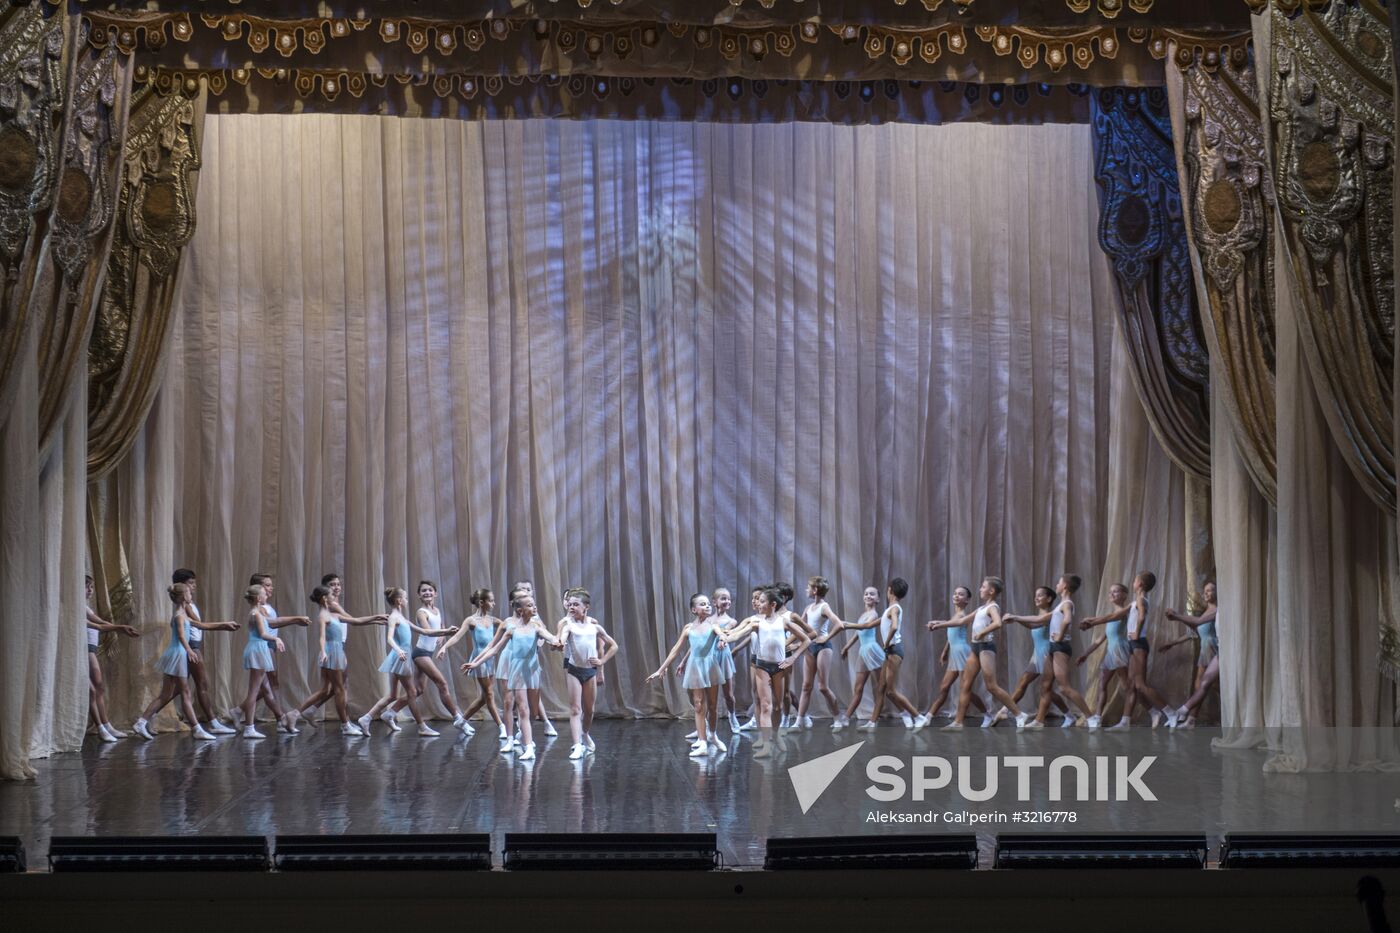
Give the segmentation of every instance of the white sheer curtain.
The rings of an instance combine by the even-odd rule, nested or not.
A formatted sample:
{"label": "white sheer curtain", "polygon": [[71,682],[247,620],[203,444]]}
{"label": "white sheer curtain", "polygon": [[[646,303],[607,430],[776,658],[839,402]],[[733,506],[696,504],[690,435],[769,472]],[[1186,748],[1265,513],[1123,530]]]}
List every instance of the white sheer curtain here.
{"label": "white sheer curtain", "polygon": [[[1086,611],[1106,572],[1116,580],[1149,565],[1163,577],[1160,605],[1183,601],[1180,479],[1157,448],[1132,392],[1113,391],[1113,291],[1097,241],[1090,135],[1087,126],[774,126],[546,121],[465,122],[341,116],[209,116],[197,233],[188,255],[172,369],[155,414],[120,481],[140,490],[154,524],[170,510],[175,532],[149,527],[150,550],[132,550],[136,588],[160,593],[173,566],[195,567],[206,618],[242,616],[238,594],[254,569],[276,574],[281,613],[305,612],[307,592],[325,570],[343,574],[352,612],[378,611],[382,585],[436,580],[448,618],[465,616],[469,590],[532,577],[552,623],[564,585],[583,584],[623,650],[600,695],[603,712],[625,715],[677,714],[687,703],[677,685],[641,685],[679,630],[689,593],[726,584],[743,596],[753,583],[828,575],[837,612],[855,615],[862,586],[900,574],[911,581],[910,622],[945,616],[950,587],[995,572],[1008,580],[1007,606],[1028,609],[1032,588],[1066,569],[1084,574]],[[117,691],[128,712],[155,687],[147,665],[164,640],[154,623],[151,637],[119,644]],[[351,705],[364,705],[380,687],[378,629],[351,633]],[[221,707],[242,690],[242,634],[205,639]],[[912,634],[903,686],[921,703],[929,699],[942,637]],[[311,634],[284,628],[290,650],[281,665],[286,692],[298,698],[317,681]],[[1030,639],[1016,631],[1001,664],[1019,675]],[[1167,692],[1184,692],[1188,659],[1166,657]],[[552,662],[545,695],[559,709],[563,672]],[[144,536],[134,511],[126,535]]]}

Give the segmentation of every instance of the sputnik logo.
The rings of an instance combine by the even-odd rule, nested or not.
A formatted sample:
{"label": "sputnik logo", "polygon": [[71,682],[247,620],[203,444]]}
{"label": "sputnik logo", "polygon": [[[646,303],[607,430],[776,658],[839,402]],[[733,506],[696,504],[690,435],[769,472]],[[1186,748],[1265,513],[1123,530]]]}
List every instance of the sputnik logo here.
{"label": "sputnik logo", "polygon": [[862,741],[856,744],[799,764],[787,770],[804,816],[834,781],[842,770],[866,742]]}

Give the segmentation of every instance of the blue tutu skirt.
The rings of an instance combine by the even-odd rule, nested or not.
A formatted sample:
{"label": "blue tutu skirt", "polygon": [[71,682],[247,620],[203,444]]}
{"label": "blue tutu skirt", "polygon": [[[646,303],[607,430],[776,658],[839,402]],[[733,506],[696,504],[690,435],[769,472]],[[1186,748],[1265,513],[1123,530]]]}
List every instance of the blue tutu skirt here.
{"label": "blue tutu skirt", "polygon": [[721,645],[719,649],[719,657],[718,664],[721,677],[721,683],[732,680],[736,672],[736,668],[732,648],[728,645]]}
{"label": "blue tutu skirt", "polygon": [[955,671],[962,671],[966,666],[972,651],[970,644],[964,643],[949,643],[948,670]]}
{"label": "blue tutu skirt", "polygon": [[260,639],[245,646],[243,654],[243,669],[270,671],[275,670],[273,654],[268,642]]}
{"label": "blue tutu skirt", "polygon": [[709,659],[697,659],[693,654],[687,662],[681,685],[686,689],[699,689],[717,686],[724,682],[727,678],[723,676],[721,663],[718,656],[718,652],[712,652]]}
{"label": "blue tutu skirt", "polygon": [[886,660],[886,652],[878,642],[873,641],[868,643],[862,643],[859,648],[859,656],[861,665],[868,671],[874,671],[880,669]]}
{"label": "blue tutu skirt", "polygon": [[389,651],[377,670],[393,675],[406,676],[412,674],[414,667],[411,659],[404,659],[395,651]]}
{"label": "blue tutu skirt", "polygon": [[[494,677],[498,658],[493,657],[471,671],[472,676],[479,679]],[[476,655],[482,652],[475,652],[470,660],[474,660]]]}
{"label": "blue tutu skirt", "polygon": [[320,665],[323,669],[343,671],[349,666],[343,642],[327,642],[325,648],[326,660]]}
{"label": "blue tutu skirt", "polygon": [[188,675],[188,656],[183,646],[177,641],[168,646],[161,656],[157,659],[156,666],[159,671],[164,674],[185,679]]}
{"label": "blue tutu skirt", "polygon": [[523,663],[518,662],[509,664],[504,675],[508,689],[539,689],[541,680],[541,672],[537,657],[533,657],[533,664],[529,658]]}
{"label": "blue tutu skirt", "polygon": [[1115,670],[1127,667],[1131,656],[1131,652],[1128,641],[1124,638],[1120,639],[1110,638],[1105,642],[1105,652],[1102,664],[1102,668],[1106,670]]}

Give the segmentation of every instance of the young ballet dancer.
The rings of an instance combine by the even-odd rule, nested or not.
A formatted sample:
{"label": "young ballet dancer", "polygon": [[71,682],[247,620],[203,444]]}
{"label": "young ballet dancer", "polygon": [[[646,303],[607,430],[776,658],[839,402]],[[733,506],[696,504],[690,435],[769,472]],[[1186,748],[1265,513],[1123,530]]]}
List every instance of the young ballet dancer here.
{"label": "young ballet dancer", "polygon": [[[474,730],[457,704],[445,677],[436,665],[434,656],[443,642],[443,636],[456,636],[458,628],[444,629],[440,610],[436,606],[437,590],[434,581],[423,580],[418,583],[417,594],[421,604],[416,613],[416,624],[413,628],[418,635],[411,652],[411,662],[414,669],[415,696],[422,696],[429,680],[436,687],[441,702],[452,716],[452,725],[468,737],[474,734]],[[406,701],[401,698],[397,703],[402,705]]]}
{"label": "young ballet dancer", "polygon": [[205,730],[199,723],[194,712],[187,678],[190,650],[188,635],[189,625],[189,590],[184,584],[172,584],[167,591],[173,606],[170,622],[171,636],[166,649],[158,659],[155,666],[163,675],[162,689],[155,699],[149,704],[132,727],[138,735],[149,740],[154,738],[148,727],[149,720],[178,695],[181,707],[195,739],[215,739],[214,735]]}
{"label": "young ballet dancer", "polygon": [[[489,646],[501,621],[490,614],[495,605],[494,593],[486,588],[479,588],[468,598],[475,611],[463,620],[456,634],[450,637],[438,650],[435,657],[439,660],[443,659],[452,645],[469,634],[471,638],[468,660],[476,658]],[[508,738],[505,723],[497,706],[494,689],[495,675],[495,661],[489,661],[474,670],[473,675],[479,689],[478,697],[462,712],[468,723],[477,711],[485,707],[489,715],[498,726],[500,740]]]}
{"label": "young ballet dancer", "polygon": [[1070,676],[1074,614],[1073,596],[1081,584],[1080,576],[1065,573],[1057,581],[1056,592],[1059,602],[1051,613],[1049,621],[1049,652],[1046,663],[1054,678],[1053,690],[1048,687],[1042,689],[1037,715],[1028,728],[1043,728],[1054,693],[1062,695],[1081,710],[1082,716],[1076,719],[1066,716],[1066,721],[1078,725],[1086,724],[1091,712],[1083,697],[1072,684]]}
{"label": "young ballet dancer", "polygon": [[1167,618],[1190,627],[1200,639],[1200,650],[1198,658],[1198,667],[1200,671],[1195,690],[1187,700],[1176,712],[1177,725],[1184,728],[1193,728],[1200,707],[1218,680],[1219,648],[1217,632],[1218,614],[1217,589],[1213,582],[1205,582],[1202,593],[1207,608],[1199,615],[1193,616],[1168,609],[1165,613]]}
{"label": "young ballet dancer", "polygon": [[[738,673],[746,667],[741,667],[742,659],[735,657],[739,649],[727,643],[720,643],[720,663],[724,678],[720,688],[722,697],[724,701],[731,732],[736,733],[742,729],[738,714],[737,686],[739,680]],[[732,592],[724,587],[718,587],[712,592],[711,601],[715,612],[714,619],[716,625],[722,630],[729,630],[738,624],[738,620],[728,614],[733,602]]]}
{"label": "young ballet dancer", "polygon": [[193,569],[179,568],[172,575],[172,584],[184,584],[189,592],[190,602],[187,612],[189,623],[188,638],[191,651],[189,658],[189,678],[192,683],[192,693],[196,708],[202,717],[200,721],[206,731],[216,735],[232,735],[237,731],[224,724],[215,714],[209,691],[207,674],[203,650],[203,635],[205,631],[236,631],[240,627],[236,621],[209,623],[204,622],[200,611],[195,601],[197,593],[197,578]]}
{"label": "young ballet dancer", "polygon": [[274,650],[279,653],[285,651],[285,644],[275,633],[267,609],[268,588],[261,584],[251,584],[243,595],[251,607],[247,622],[249,638],[242,655],[242,666],[248,673],[248,689],[236,719],[243,724],[242,737],[259,740],[265,736],[256,729],[254,714],[259,697],[263,700],[276,718],[279,725],[290,733],[297,733],[291,712],[283,710],[274,692],[267,688],[267,679],[274,666]]}
{"label": "young ballet dancer", "polygon": [[[797,687],[795,683],[802,671],[802,655],[798,654],[795,639],[790,637],[785,645],[785,655],[793,656],[793,665],[780,673],[782,699],[780,729],[785,730],[795,729],[799,726],[796,718],[797,698]],[[778,593],[780,602],[778,612],[780,617],[789,618],[806,632],[810,643],[812,633],[802,615],[792,611],[790,604],[795,596],[795,588],[789,583],[782,581],[771,584]]]}
{"label": "young ballet dancer", "polygon": [[812,638],[803,660],[804,674],[796,723],[805,729],[813,728],[809,711],[813,689],[818,690],[826,702],[834,722],[839,717],[841,710],[835,695],[828,685],[828,675],[833,653],[829,638],[833,625],[841,621],[831,609],[825,598],[829,590],[829,583],[823,576],[812,576],[807,583],[807,596],[811,602],[802,613]]}
{"label": "young ballet dancer", "polygon": [[537,645],[541,640],[552,647],[561,647],[562,643],[550,633],[537,616],[534,597],[526,593],[521,593],[512,600],[514,618],[498,631],[491,645],[477,657],[462,666],[463,673],[470,673],[495,656],[503,653],[504,662],[500,674],[506,681],[507,696],[505,713],[508,731],[512,712],[516,715],[521,735],[519,743],[512,736],[502,741],[501,754],[509,754],[512,748],[519,748],[519,761],[532,761],[536,757],[528,701],[528,690],[539,688],[541,667]]}
{"label": "young ballet dancer", "polygon": [[[946,630],[947,640],[941,655],[941,661],[945,666],[945,672],[937,695],[926,712],[916,719],[916,726],[928,724],[934,718],[940,715],[943,705],[947,702],[952,686],[960,681],[972,651],[967,630],[976,615],[968,610],[972,597],[970,587],[956,586],[952,598],[954,612],[951,619],[930,621],[926,627],[931,631]],[[981,711],[985,720],[989,714],[979,695],[973,692],[972,701]]]}
{"label": "young ballet dancer", "polygon": [[575,588],[568,591],[565,602],[567,616],[559,625],[555,638],[564,645],[564,667],[569,676],[571,749],[569,759],[577,760],[595,752],[596,746],[591,737],[596,695],[596,678],[604,666],[618,651],[617,644],[598,622],[588,615],[592,597],[586,590]]}
{"label": "young ballet dancer", "polygon": [[[1176,711],[1147,680],[1147,666],[1150,647],[1146,632],[1149,619],[1150,605],[1147,594],[1155,587],[1156,577],[1151,571],[1145,571],[1138,574],[1133,580],[1133,598],[1129,607],[1126,624],[1126,635],[1130,648],[1129,676],[1134,697],[1144,697],[1150,705],[1152,728],[1156,728],[1165,720],[1169,728],[1175,728],[1177,722]],[[1131,721],[1132,706],[1125,704],[1125,721]]]}
{"label": "young ballet dancer", "polygon": [[903,608],[900,602],[908,592],[908,582],[896,576],[887,586],[887,606],[880,619],[879,638],[886,655],[883,672],[883,698],[872,714],[871,722],[878,723],[882,710],[883,703],[886,699],[896,707],[906,728],[915,729],[915,717],[918,713],[917,708],[897,689],[898,677],[904,654],[901,629]]}
{"label": "young ballet dancer", "polygon": [[[248,666],[251,650],[259,662],[264,662],[269,666],[263,669],[259,697],[277,717],[278,730],[297,735],[296,721],[300,718],[300,711],[294,708],[286,713],[280,712],[283,708],[277,695],[278,685],[275,654],[268,650],[265,655],[255,650],[258,644],[265,644],[265,639],[258,638],[250,630],[249,641],[243,653],[244,668],[251,670]],[[275,591],[273,580],[270,574],[259,572],[250,576],[249,586],[259,586],[265,590],[264,599],[258,612],[268,630],[274,633],[281,628],[293,625],[307,626],[311,623],[308,616],[280,616],[270,604]],[[229,716],[235,726],[253,726],[252,720],[243,720],[243,705],[229,710]],[[246,727],[243,733],[245,737],[263,737],[249,735]]]}
{"label": "young ballet dancer", "polygon": [[449,636],[456,633],[456,629],[434,629],[410,622],[404,614],[407,608],[407,593],[402,587],[389,587],[384,590],[386,602],[390,610],[387,620],[386,637],[388,651],[379,668],[381,672],[389,674],[390,678],[386,692],[367,713],[357,721],[363,735],[370,736],[373,718],[378,717],[386,723],[392,732],[402,731],[396,721],[395,701],[401,688],[406,699],[405,703],[418,727],[418,735],[425,737],[435,737],[440,734],[427,723],[417,704],[418,689],[415,683],[415,668],[411,654],[414,635]]}
{"label": "young ballet dancer", "polygon": [[105,685],[98,655],[101,633],[111,631],[131,637],[140,637],[140,632],[132,626],[112,623],[101,618],[91,607],[95,590],[94,579],[89,575],[85,575],[85,584],[87,648],[90,689],[89,698],[89,712],[103,742],[113,742],[128,737],[128,733],[116,728],[109,720],[105,700]]}
{"label": "young ballet dancer", "polygon": [[[963,729],[963,719],[971,702],[974,684],[979,673],[988,692],[1016,716],[1016,726],[1023,729],[1029,717],[1019,707],[998,681],[995,666],[997,646],[994,633],[1005,623],[996,600],[1005,587],[999,577],[987,576],[978,588],[981,603],[971,624],[970,641],[973,650],[968,660],[960,686],[959,702],[955,718],[944,730]],[[983,727],[991,726],[990,720],[984,719]]]}
{"label": "young ballet dancer", "polygon": [[689,604],[693,620],[686,624],[658,669],[645,679],[649,683],[667,674],[672,664],[684,648],[688,648],[689,656],[683,676],[682,686],[689,691],[694,713],[696,738],[689,757],[702,757],[728,750],[716,734],[714,712],[723,673],[720,657],[722,650],[721,636],[724,631],[710,616],[711,605],[708,597],[698,593],[691,596]]}
{"label": "young ballet dancer", "polygon": [[388,620],[387,613],[356,618],[332,608],[337,599],[340,582],[338,576],[327,573],[321,585],[314,588],[308,599],[317,607],[318,655],[322,681],[320,688],[301,705],[297,714],[302,715],[332,699],[341,722],[341,734],[358,737],[365,735],[358,724],[349,716],[345,680],[348,664],[346,642],[349,626],[382,625]]}
{"label": "young ballet dancer", "polygon": [[[782,675],[805,650],[810,641],[805,629],[792,618],[793,614],[780,612],[781,598],[777,589],[769,588],[762,591],[760,615],[746,620],[734,628],[717,636],[722,640],[732,644],[753,635],[752,660],[756,681],[755,693],[761,737],[755,740],[755,758],[766,758],[772,755],[778,729],[778,711],[782,702]],[[790,636],[797,645],[793,655],[785,654]]]}
{"label": "young ballet dancer", "polygon": [[1088,721],[1088,727],[1092,730],[1100,728],[1109,700],[1109,689],[1113,680],[1117,678],[1125,703],[1125,712],[1118,725],[1109,728],[1117,730],[1128,728],[1129,714],[1132,690],[1128,672],[1131,653],[1125,632],[1125,628],[1129,605],[1129,590],[1122,583],[1113,583],[1109,590],[1109,601],[1114,608],[1104,615],[1087,618],[1079,623],[1080,628],[1087,631],[1100,626],[1104,626],[1104,635],[1100,636],[1078,660],[1077,664],[1082,666],[1099,647],[1104,647],[1105,653],[1100,666],[1098,708]]}
{"label": "young ballet dancer", "polygon": [[[1036,614],[1030,615],[1006,614],[1006,622],[1019,624],[1030,629],[1033,640],[1033,650],[1016,688],[1012,693],[1013,700],[1020,704],[1031,683],[1038,681],[1041,694],[1052,693],[1052,699],[1063,713],[1067,709],[1062,698],[1053,694],[1054,678],[1047,660],[1050,642],[1049,631],[1052,609],[1055,604],[1055,590],[1043,585],[1036,588],[1034,599]],[[1008,710],[1003,706],[993,717],[994,724],[1007,717]],[[1072,717],[1066,716],[1065,726],[1073,723]]]}
{"label": "young ballet dancer", "polygon": [[[749,718],[741,724],[740,731],[751,731],[759,726],[759,715],[757,669],[752,663],[752,652],[747,666],[749,690],[752,698]],[[736,625],[729,627],[733,629],[757,619],[761,614],[761,609],[764,599],[764,586],[756,586],[751,590],[750,613]],[[734,641],[730,646],[737,660],[753,639],[751,635]],[[736,661],[736,666],[743,670],[744,666]]]}
{"label": "young ballet dancer", "polygon": [[[541,693],[538,683],[528,691],[530,717],[542,722],[545,736],[553,738],[558,735],[557,730],[550,720],[542,704]],[[528,580],[521,580],[516,582],[510,597],[513,602],[516,591],[523,591],[535,599],[535,593],[532,582]]]}
{"label": "young ballet dancer", "polygon": [[[832,731],[840,731],[849,725],[861,702],[867,681],[874,679],[874,705],[872,709],[877,712],[883,704],[885,651],[879,636],[879,628],[882,616],[879,610],[879,590],[872,585],[863,591],[864,610],[855,623],[836,622],[825,637],[828,641],[842,630],[855,630],[858,638],[847,640],[840,653],[840,657],[845,660],[853,645],[859,645],[857,670],[852,689],[852,698],[846,710],[837,717],[831,727]],[[871,718],[858,729],[875,729],[874,711]]]}

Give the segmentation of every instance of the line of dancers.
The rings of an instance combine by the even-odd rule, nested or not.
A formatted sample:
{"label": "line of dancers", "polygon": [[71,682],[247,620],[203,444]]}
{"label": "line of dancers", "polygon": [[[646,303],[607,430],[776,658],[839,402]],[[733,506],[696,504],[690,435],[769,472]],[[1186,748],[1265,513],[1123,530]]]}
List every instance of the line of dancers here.
{"label": "line of dancers", "polygon": [[[948,635],[940,660],[945,669],[932,704],[920,712],[899,689],[908,582],[891,579],[884,592],[867,586],[856,621],[843,621],[826,601],[830,586],[822,576],[808,579],[804,611],[792,611],[793,587],[781,582],[752,588],[750,614],[741,620],[731,615],[733,596],[727,588],[691,595],[686,625],[647,683],[675,672],[693,702],[695,730],[687,736],[694,758],[727,751],[718,729],[722,697],[731,733],[753,731],[754,758],[769,758],[781,733],[811,727],[812,693],[821,694],[837,732],[850,726],[869,686],[873,711],[857,729],[875,729],[888,702],[909,729],[923,729],[955,699],[949,730],[961,729],[973,706],[981,713],[983,728],[1013,717],[1018,729],[1043,729],[1053,707],[1066,727],[1100,728],[1115,677],[1123,695],[1123,714],[1110,731],[1128,728],[1138,704],[1146,705],[1152,726],[1189,727],[1218,678],[1217,602],[1214,583],[1203,586],[1206,609],[1198,616],[1167,609],[1166,618],[1187,627],[1164,651],[1196,638],[1201,645],[1190,697],[1173,708],[1148,681],[1148,621],[1155,574],[1144,571],[1128,586],[1113,584],[1106,613],[1079,620],[1074,600],[1081,578],[1069,573],[1035,591],[1033,613],[1005,614],[999,605],[1004,583],[993,575],[981,580],[975,609],[969,587],[954,588],[951,618],[926,622],[925,629]],[[412,613],[403,587],[385,589],[386,611],[357,618],[342,608],[340,575],[328,573],[310,595],[312,616],[283,616],[272,609],[273,579],[266,573],[253,574],[243,595],[249,607],[245,621],[205,622],[195,602],[197,575],[183,568],[172,576],[169,642],[155,664],[163,677],[161,689],[132,727],[140,737],[153,738],[149,722],[161,709],[178,698],[180,715],[198,740],[237,733],[252,740],[264,737],[255,724],[256,706],[265,703],[282,731],[295,734],[305,714],[333,701],[345,736],[369,736],[375,718],[397,732],[399,713],[407,707],[422,737],[438,736],[418,703],[431,683],[459,731],[473,736],[472,718],[483,710],[498,726],[501,752],[528,762],[536,757],[533,720],[541,721],[547,736],[558,735],[540,703],[541,646],[561,653],[570,696],[571,760],[582,759],[597,750],[591,733],[596,693],[619,644],[590,613],[590,595],[580,587],[564,591],[564,615],[551,631],[538,615],[533,585],[520,580],[509,593],[510,615],[496,618],[494,593],[484,587],[470,594],[474,612],[457,625],[444,625],[434,582],[420,580]],[[386,691],[364,715],[352,718],[346,698],[346,637],[351,626],[383,626],[386,652],[378,670],[389,675]],[[249,678],[243,701],[227,711],[228,726],[212,710],[202,652],[205,632],[247,630],[242,662]],[[322,685],[299,705],[284,707],[278,697],[277,656],[285,651],[279,628],[315,625]],[[128,736],[108,719],[98,647],[104,631],[137,638],[137,629],[108,622],[87,609],[91,718],[104,742]],[[1033,650],[1013,692],[1002,687],[995,672],[1000,633],[1013,623],[1031,630]],[[459,641],[467,658],[459,667],[478,683],[478,696],[460,709],[438,664]],[[828,684],[835,638],[849,629],[839,655],[857,652],[852,695],[844,709]],[[1073,685],[1074,668],[1103,649],[1097,711]],[[753,700],[749,720],[741,724],[734,689],[746,667]],[[1072,664],[1074,630],[1102,632]],[[991,713],[976,691],[978,679],[1000,709]],[[1035,709],[1020,706],[1032,684],[1040,688]],[[800,692],[792,687],[801,670]]]}

